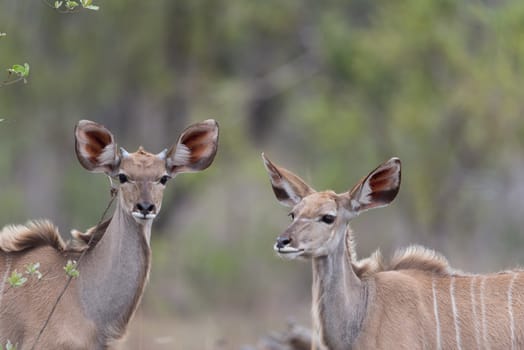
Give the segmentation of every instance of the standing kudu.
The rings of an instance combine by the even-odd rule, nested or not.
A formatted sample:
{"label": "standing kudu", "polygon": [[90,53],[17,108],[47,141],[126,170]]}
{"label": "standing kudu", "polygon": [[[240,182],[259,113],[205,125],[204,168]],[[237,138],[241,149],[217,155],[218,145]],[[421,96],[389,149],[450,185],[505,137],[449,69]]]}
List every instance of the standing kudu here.
{"label": "standing kudu", "polygon": [[496,274],[482,275],[467,274],[451,269],[446,259],[436,252],[415,245],[398,252],[387,265],[378,251],[369,258],[358,261],[354,250],[352,233],[348,222],[362,211],[387,205],[396,197],[400,184],[400,162],[396,157],[381,165],[358,183],[351,191],[340,194],[330,191],[316,192],[297,176],[285,169],[276,166],[263,156],[275,195],[281,203],[291,208],[292,224],[278,237],[274,248],[280,256],[287,258],[305,258],[313,261],[312,313],[316,342],[321,349],[339,350],[362,349],[524,349],[524,271],[508,271]]}
{"label": "standing kudu", "polygon": [[[73,232],[73,243],[65,245],[54,225],[46,221],[31,222],[23,226],[7,226],[0,233],[0,332],[0,344],[5,344],[9,340],[21,350],[31,347],[66,281],[64,267],[68,260],[76,259],[85,251],[79,267],[79,276],[71,282],[36,346],[36,349],[106,349],[114,342],[123,337],[125,330],[139,303],[149,274],[151,258],[150,241],[152,221],[160,210],[163,192],[167,181],[180,173],[204,170],[212,163],[217,150],[218,126],[214,120],[209,120],[189,126],[180,136],[175,146],[156,155],[147,152],[141,147],[136,153],[129,153],[123,149],[118,150],[113,136],[109,130],[97,123],[83,120],[78,123],[75,132],[77,156],[81,165],[89,171],[105,173],[119,182],[114,214],[110,219],[85,233]],[[23,286],[16,288],[6,282],[13,271],[24,272],[28,265],[39,262],[43,277],[39,280],[30,276]]]}

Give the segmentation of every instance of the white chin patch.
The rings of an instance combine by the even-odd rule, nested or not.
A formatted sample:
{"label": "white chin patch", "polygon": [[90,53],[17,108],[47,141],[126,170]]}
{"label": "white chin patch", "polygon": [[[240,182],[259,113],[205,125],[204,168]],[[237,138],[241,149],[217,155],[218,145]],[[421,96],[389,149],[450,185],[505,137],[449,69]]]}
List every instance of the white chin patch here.
{"label": "white chin patch", "polygon": [[144,215],[142,213],[138,212],[132,212],[132,216],[136,219],[143,220],[151,220],[155,218],[156,216],[157,215],[152,213]]}
{"label": "white chin patch", "polygon": [[289,259],[293,259],[303,254],[304,250],[291,247],[287,246],[282,248],[278,248],[276,243],[273,248],[277,252],[279,256]]}

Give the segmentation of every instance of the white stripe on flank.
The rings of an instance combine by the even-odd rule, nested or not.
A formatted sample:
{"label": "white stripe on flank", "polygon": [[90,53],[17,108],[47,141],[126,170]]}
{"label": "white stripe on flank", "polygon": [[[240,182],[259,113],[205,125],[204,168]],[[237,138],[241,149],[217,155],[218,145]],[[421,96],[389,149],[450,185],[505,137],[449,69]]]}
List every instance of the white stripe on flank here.
{"label": "white stripe on flank", "polygon": [[475,330],[475,336],[477,347],[477,349],[480,349],[480,334],[477,315],[476,311],[475,292],[474,288],[475,286],[476,276],[473,276],[471,280],[470,290],[471,298],[472,311],[473,321],[473,326]]}
{"label": "white stripe on flank", "polygon": [[517,274],[513,272],[512,273],[512,278],[509,284],[508,289],[507,296],[508,294],[508,309],[510,321],[511,341],[512,346],[511,347],[512,350],[516,349],[515,328],[513,312],[512,299],[512,290],[514,282],[517,276]]}
{"label": "white stripe on flank", "polygon": [[460,327],[460,322],[459,322],[457,309],[454,294],[454,285],[455,279],[452,275],[450,283],[450,293],[452,308],[454,323],[456,335],[456,339],[457,349],[461,350]]}
{"label": "white stripe on flank", "polygon": [[440,326],[438,312],[438,305],[436,295],[435,283],[435,279],[433,276],[432,281],[432,287],[433,299],[434,313],[436,325],[436,334],[437,350],[441,350],[441,341]]}
{"label": "white stripe on flank", "polygon": [[480,285],[480,296],[481,308],[483,339],[483,344],[485,349],[489,349],[489,345],[487,337],[488,336],[487,331],[486,314],[484,298],[484,289],[486,278],[486,276],[482,276],[481,282]]}
{"label": "white stripe on flank", "polygon": [[0,305],[1,307],[4,289],[7,282],[7,279],[9,275],[11,266],[11,257],[8,255],[6,255],[6,260],[5,258],[6,264],[6,269],[3,276],[1,285],[0,286]]}

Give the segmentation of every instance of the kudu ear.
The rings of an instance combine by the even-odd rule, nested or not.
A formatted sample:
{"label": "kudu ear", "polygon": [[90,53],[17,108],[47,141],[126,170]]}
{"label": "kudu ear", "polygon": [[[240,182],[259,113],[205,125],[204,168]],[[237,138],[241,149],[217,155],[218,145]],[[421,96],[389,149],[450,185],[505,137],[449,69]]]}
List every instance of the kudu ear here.
{"label": "kudu ear", "polygon": [[401,181],[401,163],[399,158],[392,158],[379,166],[368,175],[356,184],[351,191],[347,193],[348,203],[349,209],[355,213],[359,213],[366,210],[385,206],[392,202],[398,193]]}
{"label": "kudu ear", "polygon": [[214,120],[211,119],[194,124],[185,129],[174,146],[167,152],[166,161],[167,171],[173,176],[178,173],[187,172],[194,172],[203,170],[210,166],[213,161],[217,151],[218,145],[218,138],[219,134],[218,123]]}
{"label": "kudu ear", "polygon": [[77,158],[82,166],[89,171],[94,172],[103,172],[109,175],[114,175],[118,168],[119,164],[119,157],[114,137],[111,132],[102,125],[88,120],[80,120],[75,127],[75,147]]}
{"label": "kudu ear", "polygon": [[274,194],[280,203],[288,207],[293,207],[301,201],[306,196],[315,192],[312,188],[296,175],[285,169],[274,165],[262,152],[262,156],[265,167],[269,175]]}

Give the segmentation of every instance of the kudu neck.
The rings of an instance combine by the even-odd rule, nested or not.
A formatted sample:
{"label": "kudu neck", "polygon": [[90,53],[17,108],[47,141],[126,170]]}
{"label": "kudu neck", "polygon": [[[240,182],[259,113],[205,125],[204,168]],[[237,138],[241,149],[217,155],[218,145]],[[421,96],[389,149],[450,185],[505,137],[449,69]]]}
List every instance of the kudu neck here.
{"label": "kudu neck", "polygon": [[344,276],[346,282],[347,282],[345,287],[356,287],[360,286],[361,281],[356,274],[353,268],[354,259],[356,259],[351,240],[352,231],[348,224],[345,227],[341,227],[338,232],[336,232],[333,238],[335,242],[333,251],[327,255],[313,258],[313,271],[323,282],[336,281],[341,281],[340,277]]}
{"label": "kudu neck", "polygon": [[313,259],[313,283],[312,287],[313,303],[312,307],[314,327],[318,337],[324,345],[333,350],[344,348],[345,344],[352,344],[359,333],[366,313],[368,294],[367,284],[358,277],[353,268],[353,251],[350,240],[351,229],[347,226],[341,228],[334,238],[338,239],[335,250],[326,256]]}
{"label": "kudu neck", "polygon": [[[101,329],[122,330],[136,309],[142,295],[150,267],[150,253],[149,240],[151,229],[151,221],[140,224],[130,215],[126,213],[117,201],[115,211],[104,235],[94,248],[87,253],[79,269],[80,296],[87,316]],[[107,337],[113,337],[109,333]]]}

